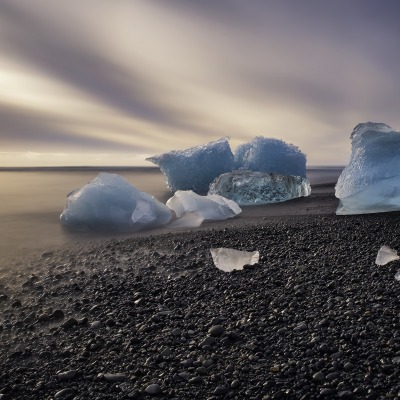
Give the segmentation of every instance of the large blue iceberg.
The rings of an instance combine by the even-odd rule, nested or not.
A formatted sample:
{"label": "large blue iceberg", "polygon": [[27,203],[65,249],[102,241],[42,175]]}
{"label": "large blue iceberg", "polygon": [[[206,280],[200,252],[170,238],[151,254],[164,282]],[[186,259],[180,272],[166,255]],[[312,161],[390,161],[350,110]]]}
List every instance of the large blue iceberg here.
{"label": "large blue iceberg", "polygon": [[341,200],[336,213],[340,215],[345,214],[359,214],[385,212],[400,210],[400,132],[394,131],[388,124],[368,122],[357,125],[351,134],[352,146],[352,153],[349,163],[342,172],[336,185],[335,196]]}
{"label": "large blue iceberg", "polygon": [[100,173],[95,179],[80,189],[73,191],[68,195],[66,207],[60,216],[61,223],[70,229],[82,231],[111,230],[125,232],[132,232],[157,227],[169,223],[172,217],[170,209],[150,195],[137,189],[121,176],[116,174]]}
{"label": "large blue iceberg", "polygon": [[271,138],[265,138],[259,136],[249,142],[238,146],[235,152],[234,160],[235,164],[234,168],[236,169],[273,173],[284,175],[297,176],[306,178],[306,155],[296,146],[287,143],[279,139]]}
{"label": "large blue iceberg", "polygon": [[172,191],[183,190],[192,190],[198,193],[207,193],[210,183],[218,176],[233,169],[234,161],[234,157],[227,138],[221,138],[219,140],[185,150],[175,150],[145,159],[159,166],[165,177],[168,188]]}

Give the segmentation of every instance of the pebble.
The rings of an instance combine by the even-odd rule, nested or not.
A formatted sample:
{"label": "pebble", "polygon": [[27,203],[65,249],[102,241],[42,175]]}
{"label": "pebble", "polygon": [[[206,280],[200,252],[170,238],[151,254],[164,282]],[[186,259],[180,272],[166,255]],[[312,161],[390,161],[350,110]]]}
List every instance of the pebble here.
{"label": "pebble", "polygon": [[213,392],[214,395],[217,396],[224,396],[227,392],[228,394],[228,390],[227,387],[223,386],[218,386]]}
{"label": "pebble", "polygon": [[70,318],[62,324],[62,327],[65,329],[69,329],[73,327],[78,325],[78,321],[74,318]]}
{"label": "pebble", "polygon": [[76,376],[77,372],[76,370],[67,370],[69,371],[61,372],[57,373],[57,378],[60,380],[68,380],[72,379]]}
{"label": "pebble", "polygon": [[71,388],[65,388],[55,393],[54,398],[56,400],[60,400],[68,398],[73,395],[75,394],[75,390]]}
{"label": "pebble", "polygon": [[208,332],[212,337],[217,337],[221,336],[224,332],[224,328],[220,325],[215,325],[211,327]]}
{"label": "pebble", "polygon": [[325,377],[323,373],[319,371],[320,372],[315,373],[313,376],[313,380],[317,382],[321,382],[325,380]]}
{"label": "pebble", "polygon": [[161,394],[162,390],[159,384],[151,384],[145,388],[145,392],[149,394],[154,396],[157,395]]}
{"label": "pebble", "polygon": [[96,330],[100,328],[102,324],[101,321],[95,321],[90,324],[90,329]]}
{"label": "pebble", "polygon": [[125,381],[127,378],[126,374],[122,373],[107,373],[105,374],[104,375],[104,379],[110,382],[118,382]]}

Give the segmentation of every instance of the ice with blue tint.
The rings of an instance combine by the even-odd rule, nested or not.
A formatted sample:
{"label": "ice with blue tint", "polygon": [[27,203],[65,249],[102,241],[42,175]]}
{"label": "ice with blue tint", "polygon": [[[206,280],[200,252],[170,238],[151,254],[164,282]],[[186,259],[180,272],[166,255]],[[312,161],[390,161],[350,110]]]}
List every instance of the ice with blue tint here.
{"label": "ice with blue tint", "polygon": [[219,140],[185,150],[175,150],[159,155],[145,159],[159,166],[165,177],[168,188],[174,192],[178,190],[192,190],[198,193],[206,193],[211,182],[218,176],[233,169],[234,157],[229,145],[228,138],[221,138]]}
{"label": "ice with blue tint", "polygon": [[172,215],[170,209],[147,193],[141,192],[129,183],[126,179],[116,174],[100,173],[96,178],[80,189],[73,191],[68,195],[66,207],[60,216],[61,223],[70,229],[82,231],[108,230],[126,232],[138,231],[164,225],[170,222]]}
{"label": "ice with blue tint", "polygon": [[255,205],[260,205],[281,202],[304,196],[309,196],[311,193],[311,187],[308,179],[300,176],[294,176],[263,172],[257,172],[245,170],[237,170],[232,172],[224,174],[216,178],[210,186],[209,194],[217,194],[234,201],[240,206]]}
{"label": "ice with blue tint", "polygon": [[203,196],[197,194],[192,191],[178,191],[169,199],[166,204],[171,210],[173,210],[178,218],[184,216],[184,215],[193,213],[205,220],[225,220],[234,217],[242,212],[241,208],[233,201],[221,196],[215,194],[211,195]]}
{"label": "ice with blue tint", "polygon": [[273,173],[284,175],[298,176],[306,178],[306,155],[297,147],[292,144],[289,144],[279,139],[262,137],[258,136],[249,142],[238,146],[235,152],[234,159],[236,169]]}
{"label": "ice with blue tint", "polygon": [[357,125],[351,134],[352,150],[350,161],[340,175],[335,188],[335,196],[340,199],[336,214],[340,215],[349,214],[359,214],[385,212],[400,210],[400,132],[395,131],[387,124],[368,122]]}

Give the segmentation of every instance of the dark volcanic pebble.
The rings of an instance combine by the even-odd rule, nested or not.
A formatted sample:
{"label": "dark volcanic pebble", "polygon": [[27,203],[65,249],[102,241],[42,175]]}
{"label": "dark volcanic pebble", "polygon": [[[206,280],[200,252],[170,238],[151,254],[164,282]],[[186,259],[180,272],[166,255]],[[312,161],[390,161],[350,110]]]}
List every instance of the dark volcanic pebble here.
{"label": "dark volcanic pebble", "polygon": [[[149,235],[85,245],[76,251],[63,249],[31,261],[26,271],[17,268],[2,278],[0,288],[0,399],[131,399],[144,400],[152,397],[182,399],[399,399],[400,353],[400,283],[393,278],[400,264],[395,261],[381,268],[375,265],[376,253],[383,244],[399,250],[400,213],[386,213],[379,215],[349,216],[323,215],[271,218],[257,222],[254,227],[204,230],[154,236]],[[224,247],[260,252],[259,266],[226,274],[214,267],[209,248]]]}

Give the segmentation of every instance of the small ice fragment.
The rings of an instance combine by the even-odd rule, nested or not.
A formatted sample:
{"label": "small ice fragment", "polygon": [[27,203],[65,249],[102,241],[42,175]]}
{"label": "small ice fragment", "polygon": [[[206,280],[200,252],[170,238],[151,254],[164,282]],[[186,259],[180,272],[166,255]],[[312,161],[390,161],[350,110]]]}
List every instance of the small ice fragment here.
{"label": "small ice fragment", "polygon": [[204,220],[204,217],[195,212],[190,212],[184,214],[180,217],[172,221],[168,226],[169,229],[182,228],[192,228],[201,226]]}
{"label": "small ice fragment", "polygon": [[385,245],[383,245],[379,250],[376,259],[375,263],[380,266],[386,265],[388,263],[392,261],[399,260],[400,258],[397,253],[397,251]]}
{"label": "small ice fragment", "polygon": [[233,249],[225,248],[215,248],[210,250],[215,266],[219,269],[225,272],[230,272],[234,270],[242,270],[244,265],[252,265],[259,262],[259,251],[251,252],[241,251]]}
{"label": "small ice fragment", "polygon": [[395,280],[400,281],[400,269],[395,275]]}
{"label": "small ice fragment", "polygon": [[233,201],[216,194],[204,196],[199,195],[192,191],[183,191],[179,190],[167,201],[166,206],[173,210],[178,218],[187,213],[196,213],[206,220],[223,220],[235,217],[237,215],[242,212],[241,208]]}

